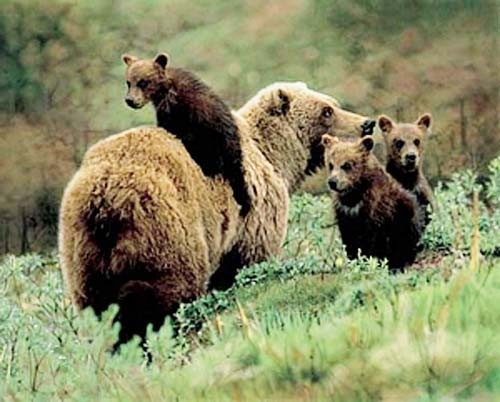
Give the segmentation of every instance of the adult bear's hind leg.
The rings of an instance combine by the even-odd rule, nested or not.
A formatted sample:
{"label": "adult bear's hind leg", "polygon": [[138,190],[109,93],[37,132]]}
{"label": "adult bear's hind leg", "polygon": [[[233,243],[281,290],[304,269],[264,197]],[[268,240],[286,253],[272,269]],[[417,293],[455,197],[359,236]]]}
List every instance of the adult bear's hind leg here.
{"label": "adult bear's hind leg", "polygon": [[238,249],[235,245],[222,259],[218,268],[212,275],[209,280],[208,290],[217,290],[221,291],[229,289],[235,282],[235,278],[241,268],[245,265]]}
{"label": "adult bear's hind leg", "polygon": [[166,317],[175,313],[181,303],[186,303],[192,301],[201,296],[204,292],[204,288],[198,284],[172,280],[171,275],[167,276],[160,276],[154,280],[148,279],[132,279],[123,283],[118,292],[117,302],[119,307],[119,311],[115,319],[121,326],[118,342],[115,345],[115,350],[122,344],[128,342],[135,335],[139,336],[144,344],[146,337],[147,326],[151,324],[154,331],[159,330],[163,324]]}

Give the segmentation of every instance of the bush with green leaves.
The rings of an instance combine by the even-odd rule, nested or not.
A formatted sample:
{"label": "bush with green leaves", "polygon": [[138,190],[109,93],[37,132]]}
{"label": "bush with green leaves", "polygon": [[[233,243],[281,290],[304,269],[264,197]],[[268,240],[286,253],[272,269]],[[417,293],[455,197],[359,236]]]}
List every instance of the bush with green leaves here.
{"label": "bush with green leaves", "polygon": [[[347,259],[336,229],[329,197],[305,194],[293,197],[287,238],[282,256],[243,269],[237,276],[235,286],[224,292],[213,292],[183,307],[157,332],[149,332],[147,347],[153,360],[149,363],[137,339],[122,347],[119,353],[111,353],[119,328],[112,323],[117,310],[113,305],[99,321],[90,309],[78,314],[66,296],[56,255],[6,256],[0,264],[0,400],[218,400],[278,401],[283,400],[432,400],[444,398],[455,400],[474,398],[490,400],[500,397],[500,355],[496,346],[500,340],[500,273],[498,217],[500,161],[492,161],[488,178],[481,183],[469,171],[458,175],[449,183],[439,185],[435,192],[436,206],[432,222],[424,238],[424,250],[418,262],[404,274],[390,274],[384,261],[363,257],[351,261]],[[475,226],[479,231],[479,245],[484,255],[477,259],[469,252]],[[480,193],[479,216],[474,218],[471,199],[473,191]]]}
{"label": "bush with green leaves", "polygon": [[[380,265],[385,273],[386,267],[383,263],[379,264],[373,259],[362,258],[348,262],[335,226],[331,202],[328,196],[317,197],[309,194],[303,194],[294,198],[291,206],[289,228],[282,258],[274,259],[243,269],[236,278],[236,283],[233,289],[223,292],[214,292],[189,305],[183,306],[176,316],[182,328],[190,331],[200,326],[200,322],[215,313],[226,309],[236,289],[259,284],[270,280],[285,281],[297,276],[334,273],[348,276],[344,279],[348,283],[358,282],[357,272],[363,272],[368,267]],[[423,236],[424,252],[452,252],[469,253],[474,226],[474,217],[472,205],[473,193],[478,192],[483,196],[479,204],[480,213],[478,223],[481,240],[481,252],[497,256],[500,252],[500,157],[491,162],[489,169],[490,175],[484,185],[478,184],[477,177],[472,171],[466,171],[455,174],[449,183],[439,183],[435,191],[435,207],[432,220]]]}
{"label": "bush with green leaves", "polygon": [[479,210],[478,223],[481,236],[481,251],[486,254],[500,255],[500,157],[493,160],[489,166],[489,177],[483,184],[479,183],[477,175],[470,170],[454,174],[451,181],[447,183],[439,183],[434,192],[436,206],[432,220],[424,235],[424,243],[428,249],[449,249],[453,246],[457,250],[467,251],[470,247],[470,243],[472,236],[474,215],[472,203],[474,191],[479,194]]}

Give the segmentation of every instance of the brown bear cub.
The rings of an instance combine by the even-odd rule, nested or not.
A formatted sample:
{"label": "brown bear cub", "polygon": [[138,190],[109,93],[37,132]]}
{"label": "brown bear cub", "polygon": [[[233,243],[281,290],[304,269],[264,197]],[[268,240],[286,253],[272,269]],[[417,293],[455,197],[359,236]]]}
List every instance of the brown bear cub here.
{"label": "brown bear cub", "polygon": [[250,211],[251,201],[245,183],[239,130],[228,106],[205,84],[193,74],[183,69],[168,67],[169,57],[165,54],[159,54],[152,60],[141,60],[129,55],[123,55],[122,59],[128,65],[126,75],[128,90],[125,100],[130,107],[136,109],[141,108],[151,100],[156,110],[157,124],[179,138],[193,159],[200,167],[205,175],[211,177],[221,174],[226,178],[232,187],[235,199],[241,207],[240,213],[243,217]]}
{"label": "brown bear cub", "polygon": [[424,147],[425,142],[429,134],[432,121],[431,115],[427,113],[418,118],[415,123],[394,123],[388,116],[380,116],[378,120],[378,125],[382,132],[385,140],[387,152],[387,159],[386,170],[393,177],[406,189],[415,195],[419,208],[419,214],[423,228],[430,222],[430,209],[432,206],[432,191],[423,173],[422,166]]}
{"label": "brown bear cub", "polygon": [[337,138],[324,134],[322,140],[325,150],[325,160],[329,174],[328,184],[333,193],[334,206],[338,227],[349,258],[356,258],[359,250],[364,255],[387,259],[391,271],[399,270],[415,260],[420,233],[415,198],[385,172],[373,153],[374,140],[370,135],[355,141],[341,141]]}

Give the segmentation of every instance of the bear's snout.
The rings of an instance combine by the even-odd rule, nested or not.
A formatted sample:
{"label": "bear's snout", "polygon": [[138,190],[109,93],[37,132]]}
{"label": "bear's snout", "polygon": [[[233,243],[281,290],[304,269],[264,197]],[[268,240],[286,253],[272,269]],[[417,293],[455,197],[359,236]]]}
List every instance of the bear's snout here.
{"label": "bear's snout", "polygon": [[134,109],[138,109],[140,106],[132,99],[127,97],[126,99],[125,97],[125,101],[128,106]]}
{"label": "bear's snout", "polygon": [[412,153],[411,154],[407,154],[406,157],[406,161],[412,163],[414,163],[416,160],[416,154]]}
{"label": "bear's snout", "polygon": [[376,122],[375,120],[367,119],[362,123],[361,128],[362,132],[362,136],[368,135],[372,135],[376,124]]}
{"label": "bear's snout", "polygon": [[329,178],[328,181],[328,185],[331,190],[336,191],[337,189],[337,180],[334,178]]}
{"label": "bear's snout", "polygon": [[405,155],[404,160],[405,166],[407,170],[411,170],[415,169],[418,162],[418,157],[416,153],[409,153]]}

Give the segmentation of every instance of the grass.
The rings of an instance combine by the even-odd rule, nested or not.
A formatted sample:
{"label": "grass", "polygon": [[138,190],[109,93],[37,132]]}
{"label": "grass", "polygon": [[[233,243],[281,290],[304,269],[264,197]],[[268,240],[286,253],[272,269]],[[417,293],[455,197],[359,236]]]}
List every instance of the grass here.
{"label": "grass", "polygon": [[[348,261],[335,229],[328,196],[316,197],[306,194],[294,197],[290,217],[290,226],[282,257],[243,269],[231,290],[210,294],[191,304],[183,306],[174,318],[157,333],[150,333],[147,343],[154,358],[149,366],[136,341],[124,346],[120,354],[112,355],[109,351],[119,328],[110,326],[117,309],[111,308],[99,322],[89,310],[77,315],[65,295],[56,255],[5,256],[0,266],[0,400],[93,400],[252,401],[491,400],[500,399],[500,239],[500,158],[490,164],[490,176],[485,184],[479,185],[473,173],[463,172],[436,189],[436,212],[424,239],[424,250],[418,262],[404,274],[390,275],[384,262],[365,258]],[[477,203],[472,202],[474,193],[479,194]]]}

